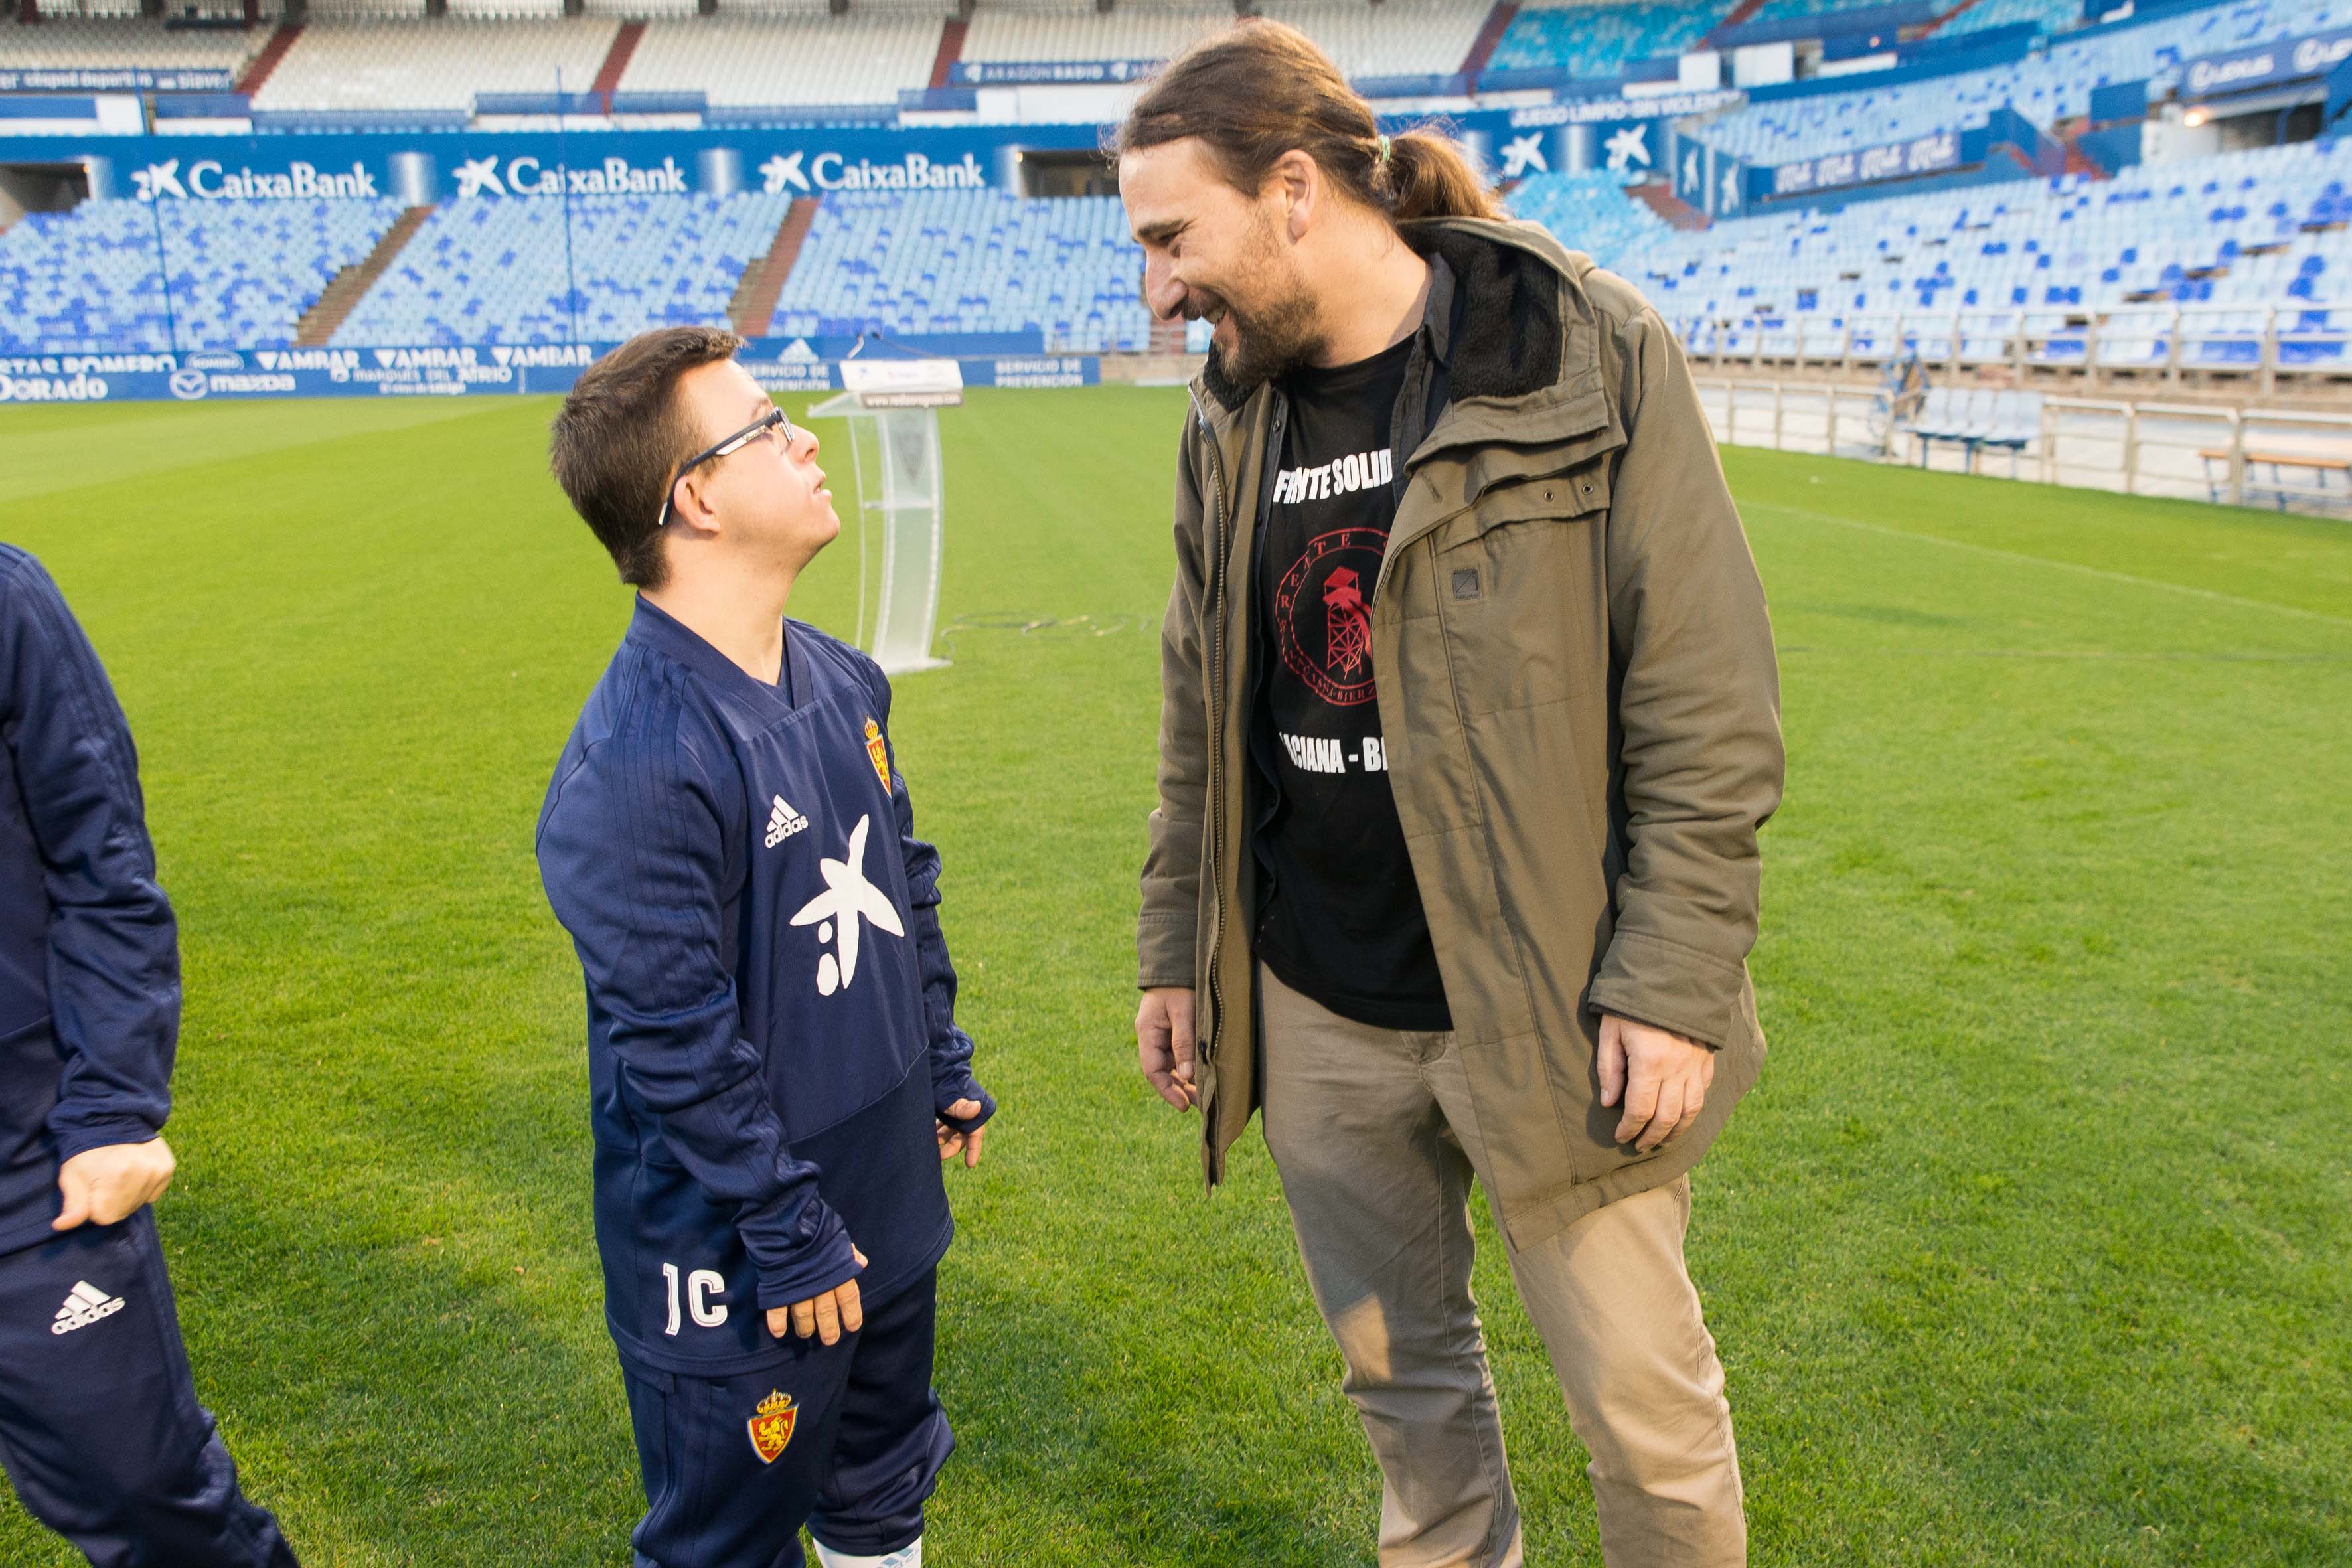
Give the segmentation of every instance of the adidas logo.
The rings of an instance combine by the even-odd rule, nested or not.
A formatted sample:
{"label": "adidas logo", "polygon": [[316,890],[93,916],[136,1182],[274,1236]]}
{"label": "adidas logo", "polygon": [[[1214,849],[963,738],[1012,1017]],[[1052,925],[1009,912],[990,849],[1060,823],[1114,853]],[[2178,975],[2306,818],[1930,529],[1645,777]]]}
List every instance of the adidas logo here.
{"label": "adidas logo", "polygon": [[110,1296],[84,1280],[78,1281],[55,1316],[51,1331],[53,1334],[61,1335],[95,1323],[122,1310],[125,1304],[121,1299]]}
{"label": "adidas logo", "polygon": [[764,842],[766,847],[773,848],[786,838],[805,829],[809,825],[808,817],[797,812],[779,795],[774,797]]}

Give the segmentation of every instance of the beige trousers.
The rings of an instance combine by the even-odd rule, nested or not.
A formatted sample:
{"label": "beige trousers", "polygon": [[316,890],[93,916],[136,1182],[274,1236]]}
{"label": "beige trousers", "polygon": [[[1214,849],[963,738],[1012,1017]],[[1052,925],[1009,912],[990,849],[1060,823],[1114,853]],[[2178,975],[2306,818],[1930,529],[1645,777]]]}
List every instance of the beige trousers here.
{"label": "beige trousers", "polygon": [[[1264,1123],[1317,1301],[1346,1361],[1345,1391],[1356,1405],[1385,1480],[1378,1552],[1381,1568],[1521,1568],[1520,1526],[1471,1283],[1470,1181],[1485,1168],[1461,1059],[1451,1034],[1392,1032],[1340,1018],[1261,969],[1265,1062]],[[1722,1370],[1682,1256],[1690,1194],[1685,1179],[1603,1206],[1549,1241],[1508,1255],[1522,1301],[1546,1345],[1575,1432],[1589,1450],[1602,1552],[1608,1568],[1722,1568],[1747,1561],[1741,1489]]]}

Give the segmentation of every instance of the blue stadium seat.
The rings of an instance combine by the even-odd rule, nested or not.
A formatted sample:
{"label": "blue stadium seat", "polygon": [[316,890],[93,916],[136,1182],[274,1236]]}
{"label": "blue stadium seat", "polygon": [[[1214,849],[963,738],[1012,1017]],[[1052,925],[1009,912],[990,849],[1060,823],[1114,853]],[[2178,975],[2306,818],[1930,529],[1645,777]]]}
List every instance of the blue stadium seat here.
{"label": "blue stadium seat", "polygon": [[1142,351],[1150,346],[1151,321],[1141,296],[1142,252],[1129,236],[1123,209],[1116,197],[1025,199],[989,189],[919,193],[835,192],[824,196],[777,308],[771,331],[780,334],[986,332],[1042,331],[1049,347],[1060,352]]}
{"label": "blue stadium seat", "polygon": [[0,237],[0,353],[154,352],[285,346],[291,342],[298,321],[340,269],[364,258],[401,215],[400,204],[386,200],[146,204],[115,200],[87,202],[66,212],[30,214]]}
{"label": "blue stadium seat", "polygon": [[1570,247],[1586,252],[1601,265],[1615,270],[1629,254],[1672,231],[1653,210],[1628,195],[1621,181],[1602,170],[1573,174],[1547,173],[1529,176],[1513,189],[1507,201],[1515,216],[1541,224]]}
{"label": "blue stadium seat", "polygon": [[337,344],[454,345],[614,341],[661,324],[726,324],[728,307],[746,268],[765,255],[790,206],[790,195],[751,193],[722,196],[703,195],[579,195],[566,203],[550,199],[479,197],[446,203],[419,228],[391,268],[335,332]]}

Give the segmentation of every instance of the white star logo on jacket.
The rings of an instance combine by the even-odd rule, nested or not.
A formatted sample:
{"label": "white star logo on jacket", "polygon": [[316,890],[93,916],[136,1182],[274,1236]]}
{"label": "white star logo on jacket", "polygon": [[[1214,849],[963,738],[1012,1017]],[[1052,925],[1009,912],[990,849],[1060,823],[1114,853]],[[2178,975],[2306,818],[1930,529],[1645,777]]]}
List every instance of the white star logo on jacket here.
{"label": "white star logo on jacket", "polygon": [[819,942],[835,942],[838,952],[821,954],[815,983],[820,994],[829,996],[850,984],[857,969],[862,921],[870,921],[878,929],[903,939],[906,933],[898,910],[885,892],[866,879],[861,866],[872,818],[863,816],[851,833],[845,859],[820,858],[819,868],[827,889],[805,904],[789,921],[795,927],[819,923]]}

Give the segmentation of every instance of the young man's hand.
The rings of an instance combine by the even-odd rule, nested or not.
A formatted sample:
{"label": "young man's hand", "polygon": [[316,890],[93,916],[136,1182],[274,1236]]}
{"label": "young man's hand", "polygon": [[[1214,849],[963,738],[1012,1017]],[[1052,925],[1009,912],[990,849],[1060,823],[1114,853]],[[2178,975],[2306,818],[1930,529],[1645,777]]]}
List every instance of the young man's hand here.
{"label": "young man's hand", "polygon": [[1616,1106],[1622,1097],[1625,1108],[1613,1135],[1620,1143],[1632,1142],[1642,1152],[1651,1152],[1694,1122],[1701,1111],[1714,1075],[1716,1052],[1704,1044],[1649,1025],[1604,1014],[1601,1018],[1598,1065],[1602,1107]]}
{"label": "young man's hand", "polygon": [[[853,1279],[810,1300],[767,1310],[767,1324],[772,1338],[782,1339],[789,1331],[801,1338],[818,1337],[827,1346],[836,1343],[844,1332],[856,1332],[864,1325],[858,1283]],[[853,1247],[853,1255],[861,1268],[867,1263],[866,1256]]]}
{"label": "young man's hand", "polygon": [[1194,1077],[1194,992],[1190,986],[1148,989],[1143,994],[1134,1026],[1141,1070],[1163,1100],[1181,1111],[1192,1109],[1199,1100]]}
{"label": "young man's hand", "polygon": [[[982,1148],[986,1131],[985,1125],[967,1133],[959,1131],[943,1120],[937,1120],[935,1123],[940,1159],[944,1163],[961,1152],[966,1169],[975,1168],[982,1159]],[[946,1113],[960,1120],[967,1120],[981,1113],[982,1102],[972,1099],[963,1099],[952,1103]]]}
{"label": "young man's hand", "polygon": [[89,1222],[102,1226],[120,1223],[161,1195],[171,1183],[175,1168],[173,1154],[159,1136],[145,1142],[109,1145],[87,1150],[62,1163],[58,1176],[62,1198],[61,1212],[52,1225],[53,1231],[67,1231]]}

